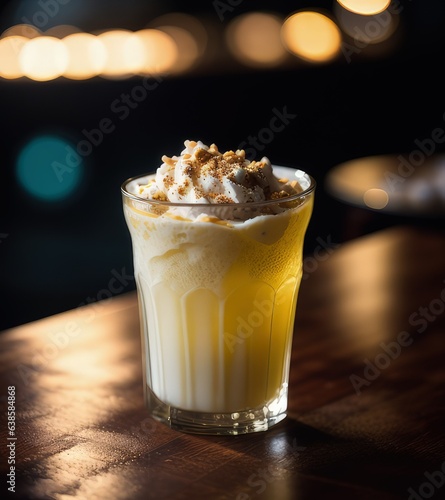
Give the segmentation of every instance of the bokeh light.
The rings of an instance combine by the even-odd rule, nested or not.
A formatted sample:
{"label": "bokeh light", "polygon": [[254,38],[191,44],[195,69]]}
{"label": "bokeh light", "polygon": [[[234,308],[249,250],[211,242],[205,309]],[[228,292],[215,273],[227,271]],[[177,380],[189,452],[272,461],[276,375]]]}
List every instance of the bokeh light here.
{"label": "bokeh light", "polygon": [[34,26],[27,24],[17,24],[7,29],[2,33],[1,38],[4,38],[10,36],[22,36],[30,39],[41,35],[42,34],[40,30]]}
{"label": "bokeh light", "polygon": [[139,73],[144,66],[145,60],[144,46],[140,38],[135,33],[128,30],[110,30],[99,34],[98,37],[103,44],[107,55],[105,64],[101,72],[101,76],[113,78],[124,78]]}
{"label": "bokeh light", "polygon": [[354,13],[346,9],[337,3],[334,10],[336,19],[343,32],[362,44],[375,44],[380,43],[388,39],[395,31],[399,23],[399,16],[392,14],[388,9],[373,15],[363,15]]}
{"label": "bokeh light", "polygon": [[37,81],[47,81],[61,76],[65,70],[68,64],[68,53],[65,46],[62,41],[53,37],[41,36],[29,40],[23,47],[20,52],[19,58],[20,66],[24,76]]}
{"label": "bokeh light", "polygon": [[226,32],[226,41],[230,51],[234,57],[244,64],[255,67],[271,67],[279,65],[284,61],[288,54],[282,43],[280,34],[282,23],[282,19],[276,15],[263,12],[253,12],[238,16],[230,23]]}
{"label": "bokeh light", "polygon": [[184,72],[189,69],[195,64],[199,57],[199,48],[196,40],[191,33],[184,29],[176,26],[160,26],[158,29],[164,32],[173,38],[178,48],[178,53],[173,70],[176,73]]}
{"label": "bokeh light", "polygon": [[350,11],[358,14],[367,15],[372,15],[377,14],[385,10],[390,4],[392,0],[337,0],[338,3],[346,9]]}
{"label": "bokeh light", "polygon": [[300,11],[289,16],[285,21],[283,25],[281,34],[285,45],[290,52],[305,60],[313,62],[326,62],[332,60],[339,54],[341,47],[341,33],[335,22],[326,15],[319,12],[311,11]]}
{"label": "bokeh light", "polygon": [[77,80],[90,78],[99,74],[103,71],[106,62],[107,54],[106,50],[101,40],[97,37],[91,34],[85,33],[74,33],[63,38],[63,42],[68,52],[68,64],[63,74],[65,77]]}
{"label": "bokeh light", "polygon": [[366,190],[363,196],[363,200],[366,206],[373,209],[381,209],[387,206],[389,199],[388,193],[384,190],[380,188],[371,188]]}
{"label": "bokeh light", "polygon": [[0,39],[0,77],[7,79],[14,79],[22,77],[23,75],[22,69],[19,63],[19,55],[24,45],[28,42],[28,38],[21,36],[11,36]]}
{"label": "bokeh light", "polygon": [[83,175],[83,161],[76,151],[75,146],[63,138],[52,135],[40,135],[28,141],[19,152],[16,163],[16,173],[19,183],[28,193],[41,200],[48,201],[57,201],[68,197],[73,194],[79,186]]}
{"label": "bokeh light", "polygon": [[144,29],[136,32],[135,34],[139,39],[143,46],[145,55],[143,63],[140,68],[141,73],[150,75],[166,73],[173,70],[179,53],[177,45],[172,36],[162,31],[155,29]]}
{"label": "bokeh light", "polygon": [[153,20],[148,27],[159,28],[162,26],[170,26],[180,28],[188,32],[194,39],[198,48],[198,52],[199,56],[202,56],[206,48],[208,40],[208,35],[207,30],[203,23],[199,19],[192,15],[179,12],[175,12],[167,14],[158,17]]}
{"label": "bokeh light", "polygon": [[75,33],[79,33],[83,31],[78,28],[78,27],[71,25],[57,25],[53,27],[52,27],[44,32],[43,34],[46,36],[53,36],[53,37],[61,39]]}
{"label": "bokeh light", "polygon": [[208,36],[207,31],[203,24],[195,17],[191,15],[182,13],[175,12],[169,14],[163,15],[156,18],[150,23],[149,27],[163,31],[173,38],[176,44],[178,51],[177,57],[172,72],[177,73],[181,73],[193,67],[204,54],[208,43]]}

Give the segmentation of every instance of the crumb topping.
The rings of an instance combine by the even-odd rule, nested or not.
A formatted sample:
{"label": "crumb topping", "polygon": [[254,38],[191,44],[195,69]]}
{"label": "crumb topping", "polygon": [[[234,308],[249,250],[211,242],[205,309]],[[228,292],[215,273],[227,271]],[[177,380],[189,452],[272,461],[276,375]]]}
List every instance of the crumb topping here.
{"label": "crumb topping", "polygon": [[191,141],[185,141],[186,149],[178,156],[162,156],[163,163],[156,173],[156,178],[142,188],[148,197],[156,200],[213,203],[221,204],[271,200],[284,198],[301,190],[298,182],[285,179],[279,179],[274,176],[270,162],[267,158],[263,158],[259,161],[249,161],[246,157],[244,150],[230,150],[222,153],[214,143],[208,147],[201,142]]}

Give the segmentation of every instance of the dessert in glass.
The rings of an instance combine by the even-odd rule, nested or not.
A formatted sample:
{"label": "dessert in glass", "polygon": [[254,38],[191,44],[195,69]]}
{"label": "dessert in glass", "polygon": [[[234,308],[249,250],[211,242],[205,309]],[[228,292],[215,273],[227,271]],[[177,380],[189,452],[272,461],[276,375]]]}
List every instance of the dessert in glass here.
{"label": "dessert in glass", "polygon": [[122,184],[123,209],[131,238],[140,315],[145,402],[152,416],[177,430],[203,434],[239,434],[266,430],[286,417],[288,397],[288,378],[297,299],[302,273],[304,238],[312,212],[315,187],[315,179],[301,170],[274,165],[265,157],[258,161],[248,161],[243,150],[220,152],[215,144],[208,146],[199,141],[187,141],[181,155],[162,158],[162,165],[153,173],[129,179]]}

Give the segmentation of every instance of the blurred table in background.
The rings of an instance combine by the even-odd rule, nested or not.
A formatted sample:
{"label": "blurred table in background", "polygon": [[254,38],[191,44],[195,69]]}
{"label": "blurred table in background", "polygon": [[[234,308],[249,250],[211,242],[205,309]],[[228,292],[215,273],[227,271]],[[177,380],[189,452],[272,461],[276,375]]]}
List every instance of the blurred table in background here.
{"label": "blurred table in background", "polygon": [[416,150],[407,155],[378,155],[355,159],[336,166],[326,176],[325,186],[329,192],[340,200],[353,205],[394,214],[410,216],[438,217],[445,218],[445,155],[435,155],[429,156],[420,150]]}
{"label": "blurred table in background", "polygon": [[376,155],[353,159],[332,167],[326,174],[323,185],[326,192],[332,199],[338,212],[336,219],[342,223],[331,224],[333,228],[338,230],[336,236],[338,240],[344,241],[385,228],[397,225],[412,225],[439,229],[445,227],[445,154],[434,153],[435,148],[431,138],[417,144],[420,149],[415,149],[407,154]]}
{"label": "blurred table in background", "polygon": [[[289,417],[268,432],[230,437],[207,437],[181,434],[151,420],[143,406],[138,311],[134,292],[7,330],[0,334],[0,364],[2,407],[1,441],[2,493],[7,493],[8,443],[15,442],[15,496],[21,499],[237,499],[368,499],[437,498],[444,494],[445,418],[444,328],[445,324],[445,232],[396,226],[314,253],[303,279],[298,306],[291,368]],[[8,440],[6,409],[8,386],[15,386],[15,441]]]}

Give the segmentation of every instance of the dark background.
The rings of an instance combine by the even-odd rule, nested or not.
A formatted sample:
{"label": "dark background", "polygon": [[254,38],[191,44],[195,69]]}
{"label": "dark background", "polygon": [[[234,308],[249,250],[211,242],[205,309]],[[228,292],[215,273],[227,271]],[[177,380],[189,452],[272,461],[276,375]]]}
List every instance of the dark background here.
{"label": "dark background", "polygon": [[[106,298],[110,280],[116,273],[133,274],[131,244],[121,209],[120,186],[125,178],[156,169],[163,154],[173,155],[182,151],[184,139],[199,139],[208,144],[214,142],[222,149],[232,149],[268,125],[275,109],[286,109],[297,117],[260,152],[277,164],[292,165],[305,169],[317,179],[316,205],[306,239],[305,253],[310,254],[322,241],[338,243],[392,224],[416,224],[442,227],[443,220],[372,212],[347,205],[333,198],[324,187],[325,176],[337,164],[359,157],[378,154],[403,154],[413,150],[414,140],[430,137],[433,129],[443,126],[445,107],[443,67],[445,6],[441,0],[401,2],[400,23],[391,45],[379,56],[366,48],[349,63],[340,56],[336,61],[321,65],[291,64],[275,69],[250,69],[232,60],[224,49],[220,35],[231,18],[253,9],[252,2],[240,2],[221,22],[212,2],[136,1],[89,2],[72,0],[51,20],[53,24],[74,24],[86,31],[117,27],[137,30],[145,27],[155,17],[168,12],[194,13],[211,30],[209,42],[213,52],[184,75],[165,77],[123,121],[110,108],[112,102],[141,83],[140,77],[115,81],[100,78],[79,82],[60,79],[48,82],[33,82],[25,79],[8,81],[0,79],[0,97],[2,117],[1,150],[0,252],[1,298],[0,330],[73,308],[82,303]],[[34,199],[18,183],[15,166],[20,147],[37,134],[54,133],[75,143],[83,138],[82,131],[96,128],[102,118],[112,118],[116,126],[85,160],[82,184],[76,195],[63,201],[47,202]],[[255,2],[254,10],[267,10],[286,15],[298,9],[319,7],[332,11],[332,2],[275,2]],[[22,8],[39,8],[37,3],[9,1],[0,12],[1,31],[21,21]],[[127,279],[122,293],[134,289],[134,281]]]}

